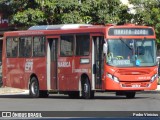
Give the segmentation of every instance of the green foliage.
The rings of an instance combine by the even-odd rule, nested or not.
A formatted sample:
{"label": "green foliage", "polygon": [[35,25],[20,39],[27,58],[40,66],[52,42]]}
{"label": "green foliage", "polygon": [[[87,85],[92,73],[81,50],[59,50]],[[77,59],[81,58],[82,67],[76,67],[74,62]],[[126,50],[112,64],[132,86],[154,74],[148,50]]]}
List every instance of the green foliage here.
{"label": "green foliage", "polygon": [[14,24],[19,27],[29,27],[33,25],[50,24],[56,24],[79,23],[102,24],[112,23],[113,24],[119,24],[133,21],[132,22],[137,24],[153,26],[155,29],[157,36],[157,41],[160,42],[160,33],[159,35],[160,27],[160,4],[159,0],[129,0],[130,3],[133,4],[136,12],[134,14],[130,14],[128,11],[128,6],[123,5],[120,1],[121,0],[0,0],[0,12],[5,13],[4,18],[9,18],[9,23]]}
{"label": "green foliage", "polygon": [[[15,24],[24,25],[24,26],[27,25],[25,26],[37,25],[35,24],[40,23],[44,21],[45,20],[44,13],[38,9],[34,9],[28,8],[28,9],[21,12],[18,12],[14,15],[12,21],[11,19],[11,23]],[[30,22],[31,21],[33,22]]]}
{"label": "green foliage", "polygon": [[155,30],[157,38],[157,42],[160,43],[160,1],[158,0],[129,0],[131,4],[133,4],[135,8],[136,12],[134,16],[133,15],[134,20],[134,24],[135,23],[151,26],[155,28]]}
{"label": "green foliage", "polygon": [[24,28],[29,27],[33,25],[50,24],[57,24],[78,23],[101,24],[105,24],[109,23],[116,24],[122,24],[127,22],[130,23],[130,22],[142,25],[146,25],[154,27],[157,37],[157,42],[160,43],[160,0],[128,0],[130,4],[134,6],[135,11],[134,15],[132,12],[132,14],[128,12],[129,8],[125,5],[120,2],[120,0],[0,0],[0,12],[5,13],[3,17],[4,18],[9,18],[10,25],[11,24],[13,24],[21,28]]}
{"label": "green foliage", "polygon": [[[83,4],[82,11],[84,14],[85,15],[90,16],[90,23],[95,24],[102,24],[113,23],[117,23],[121,22],[120,17],[119,17],[122,12],[124,5],[123,6],[119,0],[111,0],[113,1],[107,0],[85,0],[81,3]],[[126,9],[127,11],[127,8]]]}
{"label": "green foliage", "polygon": [[76,23],[83,23],[100,24],[115,23],[119,23],[123,20],[122,19],[126,20],[130,20],[130,17],[129,19],[124,16],[130,16],[127,12],[127,6],[122,5],[120,1],[121,0],[68,0],[0,0],[0,11],[4,13],[6,12],[5,17],[10,19],[10,23],[19,26],[30,26],[38,24],[55,24]]}

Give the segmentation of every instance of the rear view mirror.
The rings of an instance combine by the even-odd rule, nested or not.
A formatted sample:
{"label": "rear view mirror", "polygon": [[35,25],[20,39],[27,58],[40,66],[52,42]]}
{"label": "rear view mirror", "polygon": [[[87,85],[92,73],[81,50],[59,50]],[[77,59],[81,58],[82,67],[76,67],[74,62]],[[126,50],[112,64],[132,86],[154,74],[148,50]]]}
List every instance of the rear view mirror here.
{"label": "rear view mirror", "polygon": [[106,54],[107,54],[108,50],[108,45],[106,41],[103,46],[103,53]]}

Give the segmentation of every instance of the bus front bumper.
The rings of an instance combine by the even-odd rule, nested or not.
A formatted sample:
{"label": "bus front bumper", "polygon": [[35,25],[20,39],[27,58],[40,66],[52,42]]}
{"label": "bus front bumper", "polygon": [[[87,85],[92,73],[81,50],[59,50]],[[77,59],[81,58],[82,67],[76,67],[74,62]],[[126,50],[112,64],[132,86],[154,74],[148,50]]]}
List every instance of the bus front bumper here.
{"label": "bus front bumper", "polygon": [[133,81],[135,82],[130,81],[124,82],[116,82],[110,79],[106,80],[105,85],[105,90],[125,90],[129,91],[127,90],[131,91],[129,90],[133,91],[131,90],[135,91],[133,90],[138,91],[151,90],[155,90],[157,89],[157,85],[158,77],[157,80],[156,80],[152,82],[145,82],[141,81],[141,82],[136,81],[138,82]]}

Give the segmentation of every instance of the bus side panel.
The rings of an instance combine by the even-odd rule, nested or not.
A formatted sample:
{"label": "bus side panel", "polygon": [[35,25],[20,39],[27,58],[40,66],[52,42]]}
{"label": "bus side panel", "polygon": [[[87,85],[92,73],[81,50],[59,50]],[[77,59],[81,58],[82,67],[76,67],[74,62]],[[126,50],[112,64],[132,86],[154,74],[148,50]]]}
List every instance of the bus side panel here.
{"label": "bus side panel", "polygon": [[61,74],[60,76],[61,78],[59,80],[59,90],[62,91],[77,91],[78,89],[78,80],[72,75],[65,75]]}
{"label": "bus side panel", "polygon": [[[82,75],[86,75],[90,81],[90,85],[92,85],[91,70],[92,69],[91,62],[91,56],[89,55],[87,56],[76,56],[74,60],[75,62],[73,68],[73,70],[72,70],[75,75],[76,73],[76,79],[77,77],[79,81],[80,80],[81,82],[81,77]],[[83,60],[87,60],[87,62],[86,63],[82,63]]]}
{"label": "bus side panel", "polygon": [[[46,74],[47,74],[46,71],[46,58],[45,57],[41,57],[39,58],[33,58],[33,71],[34,69],[33,73],[36,74],[36,75],[38,79],[39,85],[39,89],[42,90],[46,90],[47,88],[47,82],[46,77],[47,79]],[[29,77],[28,75],[27,79]]]}
{"label": "bus side panel", "polygon": [[[59,58],[58,63],[58,70],[59,86],[59,90],[62,91],[78,91],[79,89],[79,80],[81,79],[81,75],[84,74],[86,74],[89,78],[90,81],[91,79],[91,61],[90,56],[82,57],[78,57],[79,56],[75,57]],[[81,63],[79,62],[83,59],[88,59],[89,63]]]}
{"label": "bus side panel", "polygon": [[23,82],[25,78],[24,75],[24,58],[17,58],[19,59],[15,58],[7,58],[7,63],[6,61],[7,67],[6,65],[7,69],[7,83],[6,81],[7,86],[11,86],[12,87],[24,89],[25,87],[24,83]]}
{"label": "bus side panel", "polygon": [[58,60],[58,79],[59,77],[58,82],[58,89],[61,91],[77,91],[78,89],[78,76],[77,76],[75,75],[77,74],[73,73],[73,69],[74,61],[73,57],[64,57],[66,58],[60,57]]}
{"label": "bus side panel", "polygon": [[18,58],[18,60],[14,58],[7,58],[6,66],[6,70],[7,72],[5,85],[8,86],[17,88],[26,89],[28,88],[28,84],[30,79],[30,75],[33,73],[37,76],[39,84],[40,89],[42,90],[46,90],[46,69],[45,64],[46,66],[46,62],[45,58],[41,59],[36,58],[38,59],[28,58],[26,59],[22,58]]}
{"label": "bus side panel", "polygon": [[[24,71],[21,65],[23,64],[23,59],[22,59],[17,62],[17,59],[15,58],[7,58],[3,57],[3,73],[2,71],[3,75],[3,86],[13,87],[18,88],[23,88],[23,85],[22,87],[21,82],[24,77],[23,78]],[[5,56],[5,51],[4,54]]]}

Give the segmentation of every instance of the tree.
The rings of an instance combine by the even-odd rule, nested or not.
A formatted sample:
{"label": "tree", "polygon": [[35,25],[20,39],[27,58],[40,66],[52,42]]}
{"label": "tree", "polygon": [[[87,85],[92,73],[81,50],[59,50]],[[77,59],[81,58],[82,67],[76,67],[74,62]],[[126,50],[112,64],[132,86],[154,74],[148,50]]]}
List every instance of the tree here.
{"label": "tree", "polygon": [[6,15],[4,16],[9,17],[11,25],[12,24],[14,24],[21,27],[24,26],[26,27],[39,24],[39,25],[44,24],[57,24],[76,23],[86,23],[97,24],[118,23],[122,22],[122,19],[130,21],[130,18],[127,18],[129,15],[127,11],[127,6],[122,5],[120,1],[121,0],[111,0],[113,1],[107,0],[1,0],[0,3],[0,11],[3,12],[5,11]]}
{"label": "tree", "polygon": [[160,43],[160,33],[159,35],[160,29],[160,0],[129,0],[131,4],[135,5],[134,6],[135,11],[136,10],[134,17],[134,21],[133,22],[138,24],[143,25],[141,24],[151,26],[155,28],[155,30],[157,38],[157,42]]}
{"label": "tree", "polygon": [[41,17],[41,19],[39,19],[40,17],[38,16],[44,16],[43,15],[43,14],[40,10],[36,9],[32,9],[32,8],[36,8],[37,5],[35,3],[33,4],[32,5],[31,1],[34,2],[34,0],[27,0],[29,1],[24,0],[18,1],[20,0],[1,0],[0,3],[0,12],[3,13],[3,18],[5,18],[9,19],[9,24],[17,26],[17,25],[21,27],[25,27],[29,25],[34,25],[34,23],[36,23],[40,21],[43,21],[44,19],[45,18]]}
{"label": "tree", "polygon": [[119,1],[121,0],[83,0],[82,5],[83,3],[83,7],[82,9],[84,16],[87,15],[89,19],[90,17],[90,23],[95,24],[105,24],[109,23],[116,24],[122,22],[122,19],[129,19],[123,16],[126,14],[129,14],[125,11],[127,11],[128,7],[124,5]]}

